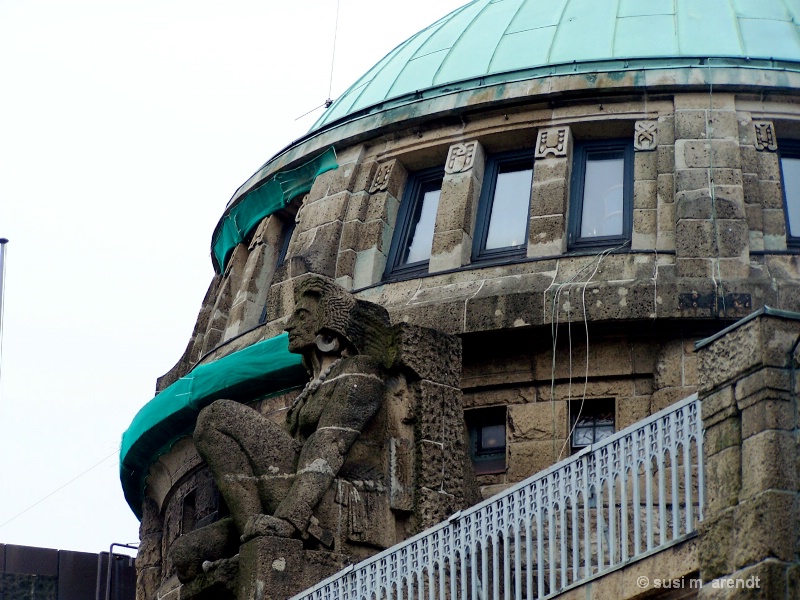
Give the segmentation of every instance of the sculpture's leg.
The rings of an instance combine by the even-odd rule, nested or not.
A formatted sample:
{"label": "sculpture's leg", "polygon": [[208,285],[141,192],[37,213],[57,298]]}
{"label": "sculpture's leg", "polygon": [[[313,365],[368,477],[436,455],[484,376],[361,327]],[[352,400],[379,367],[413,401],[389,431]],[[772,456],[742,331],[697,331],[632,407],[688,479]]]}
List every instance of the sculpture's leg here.
{"label": "sculpture's leg", "polygon": [[207,560],[214,561],[235,555],[239,548],[237,531],[234,526],[232,519],[228,517],[197,530],[183,534],[175,541],[170,549],[170,556],[177,573],[179,580],[183,583],[190,581],[202,572],[202,563]]}
{"label": "sculpture's leg", "polygon": [[226,502],[239,532],[243,532],[248,519],[254,515],[273,512],[291,484],[297,463],[298,450],[296,442],[280,427],[250,407],[230,400],[218,400],[201,412],[198,418],[194,436],[196,447],[211,469],[218,487]]}

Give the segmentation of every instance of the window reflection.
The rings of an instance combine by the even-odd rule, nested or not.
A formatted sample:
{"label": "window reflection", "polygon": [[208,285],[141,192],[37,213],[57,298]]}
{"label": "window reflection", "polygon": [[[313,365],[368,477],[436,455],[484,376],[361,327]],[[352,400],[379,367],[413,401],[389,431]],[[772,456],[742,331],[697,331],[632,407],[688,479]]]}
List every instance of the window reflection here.
{"label": "window reflection", "polygon": [[624,160],[622,152],[601,152],[588,155],[586,161],[581,221],[580,238],[586,238],[622,235],[624,230],[623,222]]}
{"label": "window reflection", "polygon": [[526,243],[526,237],[532,178],[533,172],[531,168],[507,167],[498,173],[489,221],[485,247],[488,250],[522,245]]}
{"label": "window reflection", "polygon": [[800,158],[783,156],[781,159],[781,166],[783,182],[783,188],[786,207],[788,233],[790,237],[800,237]]}
{"label": "window reflection", "polygon": [[441,190],[441,182],[427,184],[422,191],[422,195],[415,212],[414,218],[410,226],[408,239],[409,243],[402,264],[409,264],[429,260],[431,255],[431,251],[434,232],[434,228]]}

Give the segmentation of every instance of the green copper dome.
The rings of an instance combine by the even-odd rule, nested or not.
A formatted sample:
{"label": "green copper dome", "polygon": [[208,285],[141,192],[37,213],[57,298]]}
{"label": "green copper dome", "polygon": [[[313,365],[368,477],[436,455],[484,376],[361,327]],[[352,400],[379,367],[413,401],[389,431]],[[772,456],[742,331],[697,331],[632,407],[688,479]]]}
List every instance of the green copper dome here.
{"label": "green copper dome", "polygon": [[709,65],[709,58],[724,58],[729,66],[747,66],[770,61],[765,68],[786,69],[786,63],[800,62],[800,0],[473,0],[410,38],[388,54],[335,101],[312,128],[312,132],[347,117],[413,100],[422,91],[440,90],[441,94],[482,85],[564,73],[620,70],[627,68],[662,68]]}

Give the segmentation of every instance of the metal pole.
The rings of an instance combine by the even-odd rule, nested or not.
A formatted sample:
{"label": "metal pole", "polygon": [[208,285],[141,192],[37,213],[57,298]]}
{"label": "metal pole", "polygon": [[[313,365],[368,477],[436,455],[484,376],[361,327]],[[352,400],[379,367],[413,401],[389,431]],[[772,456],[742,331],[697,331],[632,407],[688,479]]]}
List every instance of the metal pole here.
{"label": "metal pole", "polygon": [[1,374],[2,356],[3,322],[3,309],[5,270],[5,264],[6,260],[5,256],[6,250],[6,245],[9,240],[5,238],[0,238],[0,372]]}
{"label": "metal pole", "polygon": [[114,547],[122,547],[130,549],[138,550],[138,545],[117,543],[112,543],[109,548],[108,559],[106,583],[106,587],[105,600],[111,600],[113,566],[111,561],[115,560],[115,556],[113,552]]}

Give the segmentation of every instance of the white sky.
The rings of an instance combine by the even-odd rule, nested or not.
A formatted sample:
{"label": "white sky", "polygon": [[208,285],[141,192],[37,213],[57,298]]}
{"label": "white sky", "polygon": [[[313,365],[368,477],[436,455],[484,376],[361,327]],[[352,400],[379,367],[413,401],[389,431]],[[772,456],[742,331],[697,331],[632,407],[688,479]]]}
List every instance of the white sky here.
{"label": "white sky", "polygon": [[[8,237],[0,395],[0,542],[94,552],[106,550],[112,542],[136,542],[139,524],[124,501],[118,475],[119,438],[139,408],[152,397],[156,378],[170,369],[184,351],[206,289],[213,275],[209,254],[211,233],[231,194],[265,161],[309,128],[321,111],[295,122],[297,117],[323,103],[328,93],[337,0],[75,0],[0,0],[0,237]],[[397,44],[467,0],[341,0],[332,94],[334,98]],[[104,462],[22,515],[16,516],[99,462]]]}

